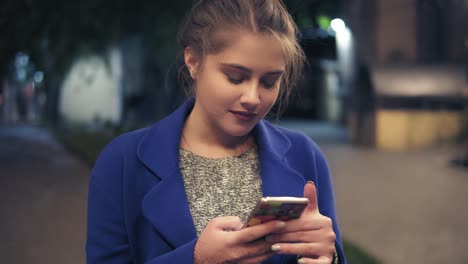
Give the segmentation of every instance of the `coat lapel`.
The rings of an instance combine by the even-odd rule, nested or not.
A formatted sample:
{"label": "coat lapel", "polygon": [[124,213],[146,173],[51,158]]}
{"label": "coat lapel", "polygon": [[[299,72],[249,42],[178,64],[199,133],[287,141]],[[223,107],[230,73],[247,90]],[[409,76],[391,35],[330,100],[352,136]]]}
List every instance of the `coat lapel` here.
{"label": "coat lapel", "polygon": [[184,188],[182,177],[175,172],[174,174],[167,177],[161,181],[148,192],[143,201],[142,205],[143,213],[165,240],[169,242],[174,248],[178,247],[189,242],[197,237],[195,227],[191,215]]}
{"label": "coat lapel", "polygon": [[196,233],[185,192],[183,180],[179,166],[179,147],[181,134],[185,118],[193,106],[194,100],[191,98],[172,114],[159,122],[149,129],[148,133],[144,136],[140,142],[137,154],[140,160],[155,176],[159,181],[145,194],[142,204],[143,215],[149,220],[157,231],[167,241],[174,247],[183,245],[196,238]]}
{"label": "coat lapel", "polygon": [[288,196],[303,197],[303,189],[306,182],[306,178],[298,172],[289,166],[285,157],[286,153],[290,150],[292,143],[284,134],[269,123],[263,120],[257,125],[257,126],[254,132],[259,146],[262,183],[264,196]]}

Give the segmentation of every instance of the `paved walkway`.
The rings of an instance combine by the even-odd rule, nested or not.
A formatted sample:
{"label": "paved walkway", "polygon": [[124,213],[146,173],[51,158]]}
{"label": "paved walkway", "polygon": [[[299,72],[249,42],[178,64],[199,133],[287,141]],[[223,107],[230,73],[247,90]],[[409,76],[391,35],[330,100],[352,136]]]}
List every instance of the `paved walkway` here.
{"label": "paved walkway", "polygon": [[447,166],[448,162],[454,155],[454,148],[443,148],[406,152],[388,152],[353,148],[343,145],[324,145],[323,149],[329,160],[334,181],[341,226],[346,237],[354,241],[388,264],[416,263],[425,264],[438,264],[442,263],[461,264],[468,264],[468,171]]}
{"label": "paved walkway", "polygon": [[[449,147],[407,152],[389,152],[355,148],[343,143],[346,134],[331,126],[314,127],[300,122],[290,122],[287,126],[298,128],[317,138],[329,161],[333,175],[340,221],[344,235],[383,260],[385,264],[400,264],[404,263],[421,264],[443,263],[460,264],[468,263],[468,205],[468,171],[446,166],[448,160],[454,156],[455,148]],[[89,171],[85,164],[68,154],[47,132],[26,127],[10,129],[0,127],[0,208],[4,214],[0,228],[4,240],[0,245],[1,262],[7,264],[35,263],[39,264],[70,263],[84,263],[84,248],[87,182]],[[334,132],[336,140],[331,136]]]}
{"label": "paved walkway", "polygon": [[89,171],[85,164],[65,151],[46,131],[26,127],[6,128],[0,126],[0,209],[2,213],[0,232],[2,239],[0,246],[1,264],[60,264],[64,263],[71,264],[85,263],[84,252],[87,183]]}

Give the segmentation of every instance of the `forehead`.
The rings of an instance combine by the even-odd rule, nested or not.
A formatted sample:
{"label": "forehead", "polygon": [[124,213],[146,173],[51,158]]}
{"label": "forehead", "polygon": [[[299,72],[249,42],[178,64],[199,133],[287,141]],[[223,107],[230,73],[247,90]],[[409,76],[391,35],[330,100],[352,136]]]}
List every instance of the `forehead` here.
{"label": "forehead", "polygon": [[263,72],[285,70],[286,64],[282,47],[280,41],[276,37],[271,34],[263,33],[254,33],[247,31],[226,31],[219,33],[218,38],[223,38],[226,44],[224,48],[217,52],[206,56],[207,61],[240,65],[254,71]]}

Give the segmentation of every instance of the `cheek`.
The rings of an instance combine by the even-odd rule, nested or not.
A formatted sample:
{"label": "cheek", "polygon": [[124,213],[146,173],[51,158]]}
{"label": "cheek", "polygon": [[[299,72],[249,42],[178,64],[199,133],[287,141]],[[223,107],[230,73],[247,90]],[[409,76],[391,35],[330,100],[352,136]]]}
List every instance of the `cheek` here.
{"label": "cheek", "polygon": [[266,94],[265,92],[264,99],[265,105],[268,109],[272,107],[275,103],[278,98],[279,94],[279,89],[275,89],[273,90],[269,90]]}
{"label": "cheek", "polygon": [[208,98],[213,98],[221,99],[228,96],[231,90],[225,79],[223,75],[216,73],[211,73],[213,74],[205,75],[199,79],[197,86],[200,92],[204,94]]}

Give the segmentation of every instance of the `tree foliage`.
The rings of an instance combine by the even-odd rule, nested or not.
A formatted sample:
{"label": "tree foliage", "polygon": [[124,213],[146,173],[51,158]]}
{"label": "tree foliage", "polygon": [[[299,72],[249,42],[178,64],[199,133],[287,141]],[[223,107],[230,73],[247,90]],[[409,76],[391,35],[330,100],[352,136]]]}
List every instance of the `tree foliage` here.
{"label": "tree foliage", "polygon": [[[0,28],[3,40],[0,44],[1,67],[5,67],[5,62],[10,61],[16,52],[23,51],[31,55],[37,62],[42,61],[41,56],[47,56],[60,65],[78,53],[99,51],[105,49],[109,44],[129,35],[141,35],[149,45],[155,47],[155,52],[161,55],[167,54],[167,49],[172,50],[175,46],[175,34],[182,19],[192,4],[193,0],[177,0],[165,1],[143,0],[89,0],[71,1],[49,0],[5,0],[0,9]],[[285,0],[286,5],[297,20],[305,16],[312,16],[320,12],[331,13],[337,10],[337,0],[330,1],[308,0]]]}
{"label": "tree foliage", "polygon": [[44,56],[52,59],[54,64],[65,66],[69,59],[78,53],[97,52],[104,50],[111,44],[127,36],[140,35],[148,42],[155,45],[155,50],[174,47],[174,34],[179,23],[191,4],[191,0],[152,1],[138,0],[131,1],[119,0],[91,0],[71,1],[45,0],[7,0],[0,9],[0,27],[3,41],[0,42],[0,55],[2,59],[2,67],[5,67],[5,62],[10,61],[17,51],[23,51],[31,55],[40,64]]}
{"label": "tree foliage", "polygon": [[[58,88],[66,71],[76,56],[84,54],[98,54],[106,50],[109,46],[129,37],[137,37],[142,40],[144,59],[148,65],[156,65],[161,69],[166,69],[175,61],[177,46],[175,40],[176,33],[186,13],[190,8],[194,0],[172,0],[168,1],[148,0],[88,0],[72,1],[50,0],[4,0],[0,7],[0,32],[1,36],[0,47],[0,79],[5,77],[16,53],[20,51],[27,53],[38,68],[45,72],[49,98],[57,100]],[[325,1],[315,0],[283,0],[297,22],[321,13],[333,13],[337,8],[338,0]],[[56,103],[52,101],[51,113],[56,112]]]}

